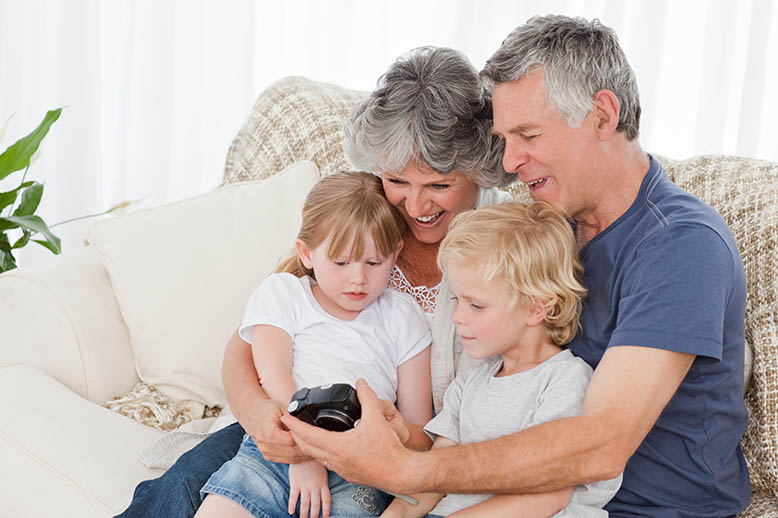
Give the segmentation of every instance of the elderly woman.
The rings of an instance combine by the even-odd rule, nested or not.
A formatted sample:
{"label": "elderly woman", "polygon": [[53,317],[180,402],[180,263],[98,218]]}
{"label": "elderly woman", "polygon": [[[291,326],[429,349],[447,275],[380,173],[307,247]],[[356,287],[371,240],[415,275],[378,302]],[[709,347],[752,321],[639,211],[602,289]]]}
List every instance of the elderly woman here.
{"label": "elderly woman", "polygon": [[[453,217],[465,210],[503,200],[508,196],[493,188],[510,183],[516,176],[506,174],[501,165],[502,143],[490,133],[492,121],[490,96],[479,80],[478,73],[464,55],[452,49],[424,47],[412,51],[396,61],[379,81],[377,89],[355,109],[344,125],[346,153],[357,167],[380,175],[389,201],[398,208],[408,224],[403,248],[391,277],[391,286],[413,296],[430,319],[433,331],[432,370],[433,395],[436,411],[440,409],[443,393],[455,370],[462,347],[454,347],[454,356],[440,354],[455,338],[449,301],[437,294],[446,292],[445,280],[435,264],[438,248]],[[279,420],[286,411],[286,404],[268,399],[259,383],[249,345],[235,333],[226,347],[222,377],[229,404],[239,422],[214,434],[178,460],[164,476],[139,484],[130,507],[120,517],[192,517],[201,503],[199,491],[210,475],[236,454],[245,431],[251,434],[265,458],[274,462],[293,463],[307,460]],[[405,442],[412,447],[422,430],[412,430]]]}

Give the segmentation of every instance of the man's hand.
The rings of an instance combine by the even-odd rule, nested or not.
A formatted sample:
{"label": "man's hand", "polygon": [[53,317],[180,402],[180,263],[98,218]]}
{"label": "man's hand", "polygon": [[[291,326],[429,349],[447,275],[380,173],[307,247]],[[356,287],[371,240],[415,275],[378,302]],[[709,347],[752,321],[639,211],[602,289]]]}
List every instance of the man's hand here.
{"label": "man's hand", "polygon": [[331,496],[328,485],[328,474],[326,468],[319,461],[312,460],[304,463],[289,465],[289,474],[290,492],[288,504],[288,514],[293,515],[296,509],[298,496],[300,500],[300,510],[299,517],[304,518],[318,518],[321,509],[321,518],[329,518],[331,508]]}
{"label": "man's hand", "polygon": [[407,443],[410,437],[410,431],[404,419],[397,408],[388,400],[379,399],[378,401],[379,407],[386,421],[404,446]]}
{"label": "man's hand", "polygon": [[291,464],[295,464],[311,460],[310,456],[304,454],[296,444],[291,434],[281,421],[282,416],[287,414],[286,406],[277,401],[267,399],[262,401],[256,412],[256,424],[255,431],[251,434],[259,450],[266,459],[273,462]]}
{"label": "man's hand", "polygon": [[414,477],[409,465],[416,454],[403,446],[392,425],[385,418],[386,407],[377,397],[364,380],[359,379],[356,387],[362,410],[362,416],[356,428],[345,432],[332,432],[309,425],[289,415],[284,415],[281,420],[291,432],[292,436],[302,452],[315,458],[350,482],[367,485],[390,491],[404,493],[413,492]]}

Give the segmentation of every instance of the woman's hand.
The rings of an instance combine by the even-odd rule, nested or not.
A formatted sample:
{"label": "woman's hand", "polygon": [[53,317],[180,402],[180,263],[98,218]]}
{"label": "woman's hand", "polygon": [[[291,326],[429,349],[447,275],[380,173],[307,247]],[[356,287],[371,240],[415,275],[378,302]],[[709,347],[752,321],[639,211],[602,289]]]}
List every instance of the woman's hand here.
{"label": "woman's hand", "polygon": [[300,500],[300,510],[299,517],[304,518],[318,518],[320,510],[322,518],[329,518],[331,506],[331,497],[328,485],[328,474],[326,468],[317,461],[313,460],[299,464],[289,465],[289,474],[290,490],[288,506],[288,511],[290,515],[294,514],[297,504],[298,496]]}
{"label": "woman's hand", "polygon": [[291,434],[281,422],[281,417],[287,413],[286,407],[281,403],[275,400],[265,399],[260,402],[255,414],[255,425],[251,434],[259,450],[266,459],[273,462],[291,464],[295,464],[310,461],[311,457],[304,454],[296,444]]}

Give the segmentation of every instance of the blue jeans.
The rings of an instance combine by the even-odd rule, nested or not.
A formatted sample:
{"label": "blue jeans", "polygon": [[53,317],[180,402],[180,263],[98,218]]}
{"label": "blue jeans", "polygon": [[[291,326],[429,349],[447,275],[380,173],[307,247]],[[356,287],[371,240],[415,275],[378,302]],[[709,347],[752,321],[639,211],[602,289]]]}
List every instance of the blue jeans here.
{"label": "blue jeans", "polygon": [[[246,434],[236,457],[225,464],[214,474],[202,488],[201,493],[204,497],[209,493],[217,494],[235,501],[257,518],[289,518],[287,507],[290,492],[289,475],[289,465],[266,460],[259,451],[252,438]],[[334,472],[328,470],[328,484],[331,496],[331,517],[351,518],[374,517],[380,515],[391,500],[390,496],[374,488],[351,484]],[[295,516],[299,515],[299,499],[297,509]]]}
{"label": "blue jeans", "polygon": [[192,518],[202,502],[199,491],[212,474],[221,468],[223,464],[234,457],[238,450],[245,432],[240,424],[236,423],[217,432],[180,457],[175,464],[160,477],[142,482],[137,486],[130,506],[115,518]]}

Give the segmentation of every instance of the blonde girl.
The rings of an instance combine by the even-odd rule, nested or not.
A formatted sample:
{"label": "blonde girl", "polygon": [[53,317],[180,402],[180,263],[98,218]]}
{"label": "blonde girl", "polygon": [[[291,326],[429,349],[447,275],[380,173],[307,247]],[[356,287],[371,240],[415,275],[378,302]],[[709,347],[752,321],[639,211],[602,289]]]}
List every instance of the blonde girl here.
{"label": "blonde girl", "polygon": [[[355,385],[356,379],[364,377],[381,398],[395,403],[406,423],[422,425],[432,417],[429,346],[431,338],[425,315],[412,297],[386,287],[402,244],[405,221],[385,197],[380,178],[369,173],[353,172],[325,176],[310,191],[303,208],[301,228],[297,236],[295,252],[251,294],[239,333],[250,344],[262,387],[270,397],[286,405],[297,389],[341,382]],[[289,516],[298,512],[300,517],[355,516],[379,516],[387,504],[385,494],[372,488],[352,485],[315,460],[293,465],[274,463],[263,458],[250,435],[246,434],[238,453],[210,478],[200,492],[208,495],[196,516],[243,517]]]}

